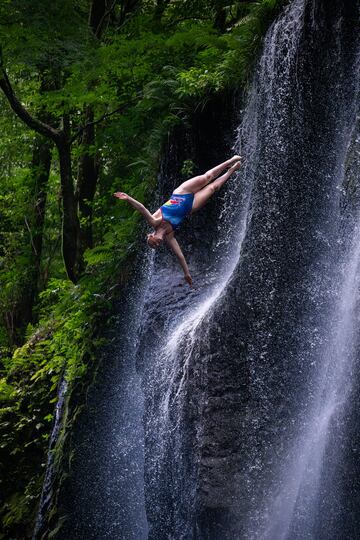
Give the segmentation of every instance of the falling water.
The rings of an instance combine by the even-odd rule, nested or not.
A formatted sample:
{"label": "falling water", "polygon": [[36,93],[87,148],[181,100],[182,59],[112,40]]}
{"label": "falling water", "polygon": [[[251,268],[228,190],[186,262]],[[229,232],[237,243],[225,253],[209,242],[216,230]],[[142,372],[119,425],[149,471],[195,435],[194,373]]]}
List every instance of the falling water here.
{"label": "falling water", "polygon": [[354,230],[354,240],[347,258],[341,267],[343,281],[338,292],[338,300],[334,307],[334,320],[330,322],[331,335],[320,360],[320,368],[316,380],[316,391],[311,411],[301,433],[295,441],[290,453],[291,459],[289,468],[283,473],[284,479],[280,493],[275,500],[269,516],[270,523],[264,537],[269,538],[288,538],[294,515],[299,522],[290,537],[312,538],[311,530],[314,526],[313,505],[316,505],[316,499],[320,486],[325,449],[328,442],[332,422],[336,421],[336,417],[341,420],[343,409],[351,391],[351,376],[356,334],[356,310],[359,301],[357,293],[360,283],[360,235],[358,227]]}
{"label": "falling water", "polygon": [[[335,146],[333,171],[323,176],[328,180],[333,179],[333,193],[327,196],[334,204],[328,206],[322,229],[317,224],[313,231],[323,236],[331,251],[318,256],[316,273],[313,277],[309,292],[313,295],[318,295],[315,312],[319,318],[316,322],[319,326],[309,339],[307,354],[310,369],[304,377],[302,395],[297,394],[299,407],[289,419],[291,423],[287,428],[291,435],[283,438],[280,445],[274,444],[273,449],[280,448],[279,454],[272,457],[268,474],[263,486],[263,495],[257,505],[257,509],[249,512],[249,522],[244,536],[251,538],[276,539],[329,538],[333,533],[324,529],[320,513],[320,500],[333,499],[330,504],[322,503],[324,513],[334,511],[333,502],[337,485],[331,485],[332,495],[327,494],[322,484],[324,475],[332,476],[326,467],[334,470],[342,457],[340,448],[331,459],[325,454],[330,439],[335,444],[341,444],[341,425],[348,399],[351,394],[353,372],[358,343],[357,326],[359,303],[358,292],[360,281],[360,215],[359,210],[350,225],[344,226],[345,217],[341,215],[339,192],[344,183],[345,162],[355,158],[349,150],[352,134],[356,129],[356,111],[359,77],[359,39],[355,47],[349,81],[347,68],[341,73],[341,64],[349,60],[344,53],[345,45],[340,38],[347,35],[343,26],[344,6],[338,3],[338,13],[334,28],[339,32],[335,41],[335,66],[339,68],[338,89],[339,102],[344,109],[335,110],[343,130],[335,128],[332,138]],[[286,113],[304,115],[297,127],[304,127],[306,107],[302,101],[304,82],[297,79],[297,64],[302,62],[299,46],[306,10],[312,3],[299,0],[292,3],[284,17],[273,26],[266,39],[260,77],[267,87],[270,123],[273,124],[273,102],[275,89],[279,97],[279,76],[274,88],[273,84],[277,61],[285,62],[285,82],[280,83],[285,100],[288,92],[294,92],[294,85],[299,93],[297,106]],[[288,53],[279,59],[289,29],[295,48],[288,48],[295,53],[293,57]],[[297,358],[302,372],[306,371],[304,351],[301,347]],[[310,12],[313,18],[319,3],[313,1]],[[358,5],[352,13],[359,19],[359,9]],[[276,102],[275,115],[279,116],[279,103]],[[340,87],[348,84],[349,93]],[[309,333],[304,327],[304,338],[309,337]],[[312,19],[312,28],[316,27],[316,19]],[[280,106],[280,116],[283,124],[284,118]],[[354,154],[360,152],[358,143]],[[329,228],[329,217],[333,223]],[[358,154],[355,160],[359,166]],[[321,272],[328,272],[325,277]]]}
{"label": "falling water", "polygon": [[[213,309],[225,289],[237,262],[246,230],[251,189],[246,174],[242,173],[232,183],[231,196],[237,196],[238,202],[236,208],[227,207],[228,199],[223,202],[222,217],[228,226],[223,231],[217,226],[218,239],[211,253],[213,261],[207,269],[207,281],[203,290],[198,288],[190,294],[184,305],[174,306],[168,313],[169,319],[165,321],[163,334],[152,348],[148,346],[148,325],[152,326],[154,322],[153,314],[147,317],[143,329],[144,350],[149,366],[143,376],[145,393],[148,397],[148,404],[146,413],[148,458],[146,472],[150,486],[149,491],[150,502],[147,509],[149,514],[156,514],[154,529],[150,534],[150,538],[160,538],[172,535],[177,538],[190,538],[193,526],[191,517],[196,488],[196,475],[189,462],[189,448],[184,441],[192,436],[188,432],[190,424],[186,406],[188,399],[187,383],[191,370],[191,360],[195,352],[199,329]],[[152,285],[159,279],[156,271],[149,288],[148,309],[151,313],[153,298]],[[168,501],[163,501],[171,497],[171,510]],[[232,221],[234,228],[229,230]],[[166,486],[170,480],[172,486]]]}
{"label": "falling water", "polygon": [[[246,165],[227,191],[216,234],[219,240],[212,252],[207,274],[216,278],[192,297],[192,302],[171,310],[154,347],[145,346],[148,365],[142,378],[146,401],[146,476],[147,510],[150,523],[150,538],[265,538],[312,538],[320,520],[316,511],[322,480],[324,457],[331,427],[346,401],[346,385],[353,357],[359,250],[357,227],[347,228],[347,237],[342,236],[341,197],[345,161],[355,119],[357,88],[357,7],[348,8],[341,0],[329,7],[319,0],[294,0],[270,29],[233,150],[246,156]],[[148,298],[149,319],[143,326],[143,340],[147,340],[149,324],[153,324],[151,287]]]}
{"label": "falling water", "polygon": [[[232,148],[247,159],[237,175],[227,183],[214,208],[210,205],[191,220],[195,231],[197,220],[216,208],[216,219],[207,219],[189,262],[196,286],[191,291],[180,284],[179,271],[165,252],[157,253],[146,283],[129,300],[119,323],[119,334],[126,336],[102,371],[105,382],[91,390],[89,421],[78,435],[77,472],[64,496],[70,517],[62,539],[71,531],[74,538],[147,538],[151,540],[322,540],[356,538],[356,502],[360,486],[354,487],[353,472],[359,472],[360,440],[356,428],[360,398],[357,359],[360,349],[357,327],[360,316],[360,196],[357,188],[360,159],[359,127],[355,126],[358,95],[359,0],[292,0],[269,29]],[[172,168],[178,156],[168,153]]]}
{"label": "falling water", "polygon": [[[337,280],[333,285],[335,294],[333,311],[328,320],[328,328],[324,329],[325,338],[323,348],[319,350],[318,369],[312,383],[314,390],[308,397],[311,401],[311,406],[301,424],[298,435],[291,443],[291,447],[284,456],[285,465],[279,472],[278,485],[271,503],[264,501],[265,528],[261,528],[254,536],[264,538],[284,539],[289,538],[314,538],[314,530],[316,530],[317,498],[321,489],[321,477],[324,472],[325,453],[334,423],[341,424],[347,402],[351,394],[357,349],[357,322],[359,315],[360,259],[360,215],[357,210],[356,220],[352,224],[350,244],[347,244],[344,232],[349,233],[349,226],[340,232],[339,241],[346,250],[338,264]],[[360,158],[359,137],[357,143],[357,158]],[[336,467],[336,463],[327,462],[329,466]],[[339,438],[333,443],[340,444]]]}

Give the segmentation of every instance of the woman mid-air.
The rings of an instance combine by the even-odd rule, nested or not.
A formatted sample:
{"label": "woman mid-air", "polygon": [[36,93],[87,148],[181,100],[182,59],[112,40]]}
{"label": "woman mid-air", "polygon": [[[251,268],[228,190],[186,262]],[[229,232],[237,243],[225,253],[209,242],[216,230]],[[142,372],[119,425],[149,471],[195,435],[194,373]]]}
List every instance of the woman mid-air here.
{"label": "woman mid-air", "polygon": [[[213,194],[224,184],[234,171],[240,168],[240,156],[236,155],[230,159],[209,170],[205,174],[194,177],[181,184],[173,193],[168,201],[152,214],[144,205],[125,193],[121,192],[114,193],[114,196],[120,199],[125,200],[134,208],[142,214],[150,226],[154,228],[154,232],[147,235],[147,242],[149,246],[155,249],[159,247],[163,241],[175,254],[183,270],[185,279],[191,287],[192,281],[186,260],[178,243],[174,235],[174,231],[178,228],[186,216],[195,212],[200,209]],[[229,168],[226,173],[218,177],[226,168]]]}

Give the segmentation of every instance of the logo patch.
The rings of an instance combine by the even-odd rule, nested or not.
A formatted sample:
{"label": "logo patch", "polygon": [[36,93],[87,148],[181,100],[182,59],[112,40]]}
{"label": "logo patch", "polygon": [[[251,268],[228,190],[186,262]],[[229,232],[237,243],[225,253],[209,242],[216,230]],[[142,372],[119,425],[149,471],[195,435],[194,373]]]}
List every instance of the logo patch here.
{"label": "logo patch", "polygon": [[176,199],[172,199],[168,200],[165,204],[164,202],[164,206],[168,206],[179,205],[180,203],[180,201]]}

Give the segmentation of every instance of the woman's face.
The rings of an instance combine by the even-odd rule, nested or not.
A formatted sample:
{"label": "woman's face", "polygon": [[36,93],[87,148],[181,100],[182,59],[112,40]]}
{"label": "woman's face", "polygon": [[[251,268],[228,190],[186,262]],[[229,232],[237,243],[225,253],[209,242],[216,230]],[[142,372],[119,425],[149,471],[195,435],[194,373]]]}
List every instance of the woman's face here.
{"label": "woman's face", "polygon": [[150,248],[156,249],[161,245],[162,241],[163,240],[154,234],[156,233],[152,233],[147,235],[147,242]]}

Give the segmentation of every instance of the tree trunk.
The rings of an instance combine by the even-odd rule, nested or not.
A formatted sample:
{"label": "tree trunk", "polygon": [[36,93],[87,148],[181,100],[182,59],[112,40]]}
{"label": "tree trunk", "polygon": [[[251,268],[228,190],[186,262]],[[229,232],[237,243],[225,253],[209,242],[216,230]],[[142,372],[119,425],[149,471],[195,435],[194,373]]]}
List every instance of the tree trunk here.
{"label": "tree trunk", "polygon": [[76,283],[83,268],[81,253],[79,243],[79,221],[77,212],[72,175],[71,156],[71,141],[68,117],[64,117],[64,125],[62,130],[55,129],[50,125],[32,116],[17,97],[14,92],[2,62],[1,53],[0,54],[0,87],[7,98],[11,107],[20,119],[32,129],[56,143],[59,155],[62,196],[63,205],[62,228],[62,249],[65,267],[69,279]]}
{"label": "tree trunk", "polygon": [[36,135],[34,143],[32,163],[33,193],[33,214],[29,223],[25,223],[29,231],[31,248],[30,267],[31,276],[28,288],[23,297],[28,297],[28,317],[25,316],[25,309],[23,314],[24,322],[28,322],[33,321],[32,310],[37,298],[38,292],[41,263],[43,240],[43,235],[45,216],[48,183],[50,171],[52,142],[42,136]]}
{"label": "tree trunk", "polygon": [[23,335],[28,323],[33,321],[33,308],[37,298],[39,290],[39,280],[43,239],[43,233],[47,192],[47,186],[49,177],[51,161],[51,152],[52,142],[37,134],[34,141],[31,169],[32,187],[33,198],[32,203],[31,213],[24,217],[25,222],[24,224],[29,235],[29,247],[25,248],[29,256],[26,280],[21,285],[21,289],[12,310],[12,314],[8,313],[4,318],[6,328],[10,345],[20,345],[23,340]]}
{"label": "tree trunk", "polygon": [[59,156],[61,183],[62,206],[63,210],[62,221],[62,252],[66,271],[70,280],[76,283],[83,268],[83,264],[79,238],[80,238],[80,228],[74,191],[72,174],[71,153],[71,144],[65,134],[56,141]]}
{"label": "tree trunk", "polygon": [[[92,220],[92,205],[96,190],[98,177],[98,168],[95,155],[93,151],[95,143],[94,113],[92,105],[87,105],[84,110],[84,129],[81,140],[82,154],[79,159],[78,165],[77,186],[76,195],[81,223],[80,230],[80,249],[82,254],[88,248],[93,247]],[[100,41],[106,20],[115,6],[115,1],[111,9],[107,11],[107,5],[106,0],[93,0],[90,7],[89,18],[88,22],[90,32]]]}
{"label": "tree trunk", "polygon": [[105,15],[106,11],[106,0],[93,0],[91,4],[89,18],[89,27],[93,33],[96,37],[100,37],[102,30]]}
{"label": "tree trunk", "polygon": [[[78,168],[76,196],[79,211],[80,223],[80,250],[81,254],[88,248],[93,247],[92,218],[92,207],[97,185],[99,170],[96,157],[94,153],[95,140],[94,111],[92,105],[87,105],[84,111],[84,128],[81,141],[82,153],[79,159]],[[100,41],[108,21],[112,14],[116,5],[116,1],[110,2],[108,6],[106,0],[93,0],[91,4],[89,16],[89,31]],[[140,0],[127,0],[121,3],[120,17],[118,23],[119,25],[123,24],[128,14],[135,9]],[[160,9],[165,9],[168,0],[158,0],[165,6]]]}
{"label": "tree trunk", "polygon": [[[93,149],[95,144],[95,130],[94,125],[90,125],[84,129],[81,141],[83,152],[79,159],[78,169],[77,192],[77,198],[79,210],[79,215],[81,220],[80,237],[81,250],[82,252],[87,248],[93,247],[92,222],[92,205],[96,191],[98,176],[98,167],[96,161],[96,157],[93,153]],[[93,110],[91,106],[87,106],[85,110],[85,117],[84,119],[85,125],[94,121],[94,117]]]}
{"label": "tree trunk", "polygon": [[153,19],[156,23],[160,23],[165,10],[169,4],[169,0],[157,0],[154,8]]}
{"label": "tree trunk", "polygon": [[225,31],[226,23],[226,3],[222,0],[215,0],[214,2],[215,14],[214,26],[218,31],[222,33]]}

